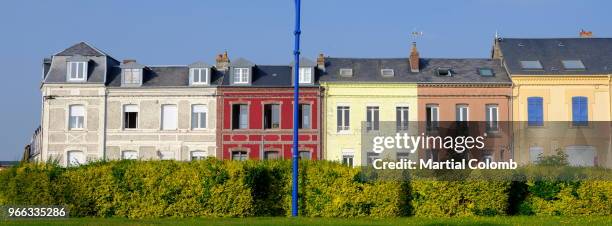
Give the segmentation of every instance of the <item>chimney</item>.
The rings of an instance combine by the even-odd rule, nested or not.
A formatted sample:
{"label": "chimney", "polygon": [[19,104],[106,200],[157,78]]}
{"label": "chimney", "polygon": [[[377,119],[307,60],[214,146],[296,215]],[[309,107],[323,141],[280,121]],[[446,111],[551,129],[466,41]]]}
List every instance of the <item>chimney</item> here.
{"label": "chimney", "polygon": [[591,38],[592,36],[592,31],[587,31],[583,29],[582,28],[579,34],[581,38]]}
{"label": "chimney", "polygon": [[416,42],[414,42],[413,41],[412,46],[409,59],[410,68],[411,72],[419,72],[420,67],[419,64],[420,59],[419,58],[419,53],[416,46]]}
{"label": "chimney", "polygon": [[230,61],[229,60],[227,51],[223,51],[225,52],[223,54],[219,54],[216,58],[216,69],[221,70],[228,70]]}
{"label": "chimney", "polygon": [[325,71],[325,63],[324,54],[322,53],[321,52],[317,58],[317,68],[322,71]]}
{"label": "chimney", "polygon": [[123,62],[123,64],[134,63],[136,63],[136,60],[134,59],[124,59]]}

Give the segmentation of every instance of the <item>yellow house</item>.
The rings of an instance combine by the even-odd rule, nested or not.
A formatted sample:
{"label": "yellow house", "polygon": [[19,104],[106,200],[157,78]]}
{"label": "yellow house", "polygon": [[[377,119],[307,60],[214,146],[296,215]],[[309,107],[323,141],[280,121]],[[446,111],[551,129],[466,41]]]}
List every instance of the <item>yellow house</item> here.
{"label": "yellow house", "polygon": [[509,38],[496,38],[492,57],[501,59],[513,82],[512,113],[514,130],[513,147],[515,161],[525,164],[537,162],[539,157],[555,154],[559,151],[567,154],[570,165],[587,166],[612,166],[610,122],[612,113],[611,95],[612,55],[612,39],[583,37],[578,38],[529,39]]}
{"label": "yellow house", "polygon": [[319,69],[325,72],[320,78],[320,84],[322,88],[324,105],[323,114],[324,158],[331,161],[339,161],[351,166],[369,165],[373,158],[417,158],[416,153],[412,155],[406,152],[395,151],[392,156],[370,152],[372,144],[369,139],[373,136],[384,134],[393,134],[397,131],[405,130],[411,134],[418,130],[407,128],[417,125],[407,125],[411,121],[417,121],[418,117],[417,92],[416,78],[410,71],[409,58],[377,59],[347,58],[333,58],[320,56],[318,60]]}

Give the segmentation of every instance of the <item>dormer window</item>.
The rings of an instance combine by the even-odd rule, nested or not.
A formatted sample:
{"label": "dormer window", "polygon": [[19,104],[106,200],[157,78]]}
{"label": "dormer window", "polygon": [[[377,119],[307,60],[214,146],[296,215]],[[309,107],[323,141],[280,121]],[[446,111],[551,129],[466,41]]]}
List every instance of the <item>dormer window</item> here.
{"label": "dormer window", "polygon": [[210,70],[209,68],[191,68],[190,71],[190,76],[192,83],[192,85],[205,85],[209,84],[209,80]]}
{"label": "dormer window", "polygon": [[568,70],[584,70],[585,68],[585,67],[581,60],[562,60],[562,63],[565,69]]}
{"label": "dormer window", "polygon": [[526,61],[520,61],[520,64],[523,69],[528,70],[543,70],[543,67],[539,60],[530,60]]}
{"label": "dormer window", "polygon": [[313,68],[307,67],[300,67],[299,74],[299,83],[302,84],[308,84],[312,83],[312,74]]}
{"label": "dormer window", "polygon": [[70,57],[68,60],[67,65],[67,81],[75,82],[86,81],[88,68],[87,67],[87,58],[84,57],[79,55],[75,55],[77,56]]}
{"label": "dormer window", "polygon": [[353,70],[349,68],[341,68],[339,71],[340,76],[345,77],[352,77],[353,75]]}
{"label": "dormer window", "polygon": [[127,85],[140,85],[141,83],[142,74],[142,70],[140,69],[123,69],[123,77],[122,84]]}
{"label": "dormer window", "polygon": [[393,77],[394,75],[394,70],[392,69],[381,69],[381,75],[384,77]]}
{"label": "dormer window", "polygon": [[451,77],[453,73],[451,69],[452,68],[446,68],[440,67],[442,68],[437,68],[436,71],[437,76],[444,76]]}
{"label": "dormer window", "polygon": [[145,67],[144,66],[137,63],[133,60],[125,60],[123,64],[120,66],[122,69],[122,86],[141,86],[143,81],[143,71]]}
{"label": "dormer window", "polygon": [[249,82],[249,68],[234,68],[234,72],[233,77],[235,85],[236,84],[248,84]]}

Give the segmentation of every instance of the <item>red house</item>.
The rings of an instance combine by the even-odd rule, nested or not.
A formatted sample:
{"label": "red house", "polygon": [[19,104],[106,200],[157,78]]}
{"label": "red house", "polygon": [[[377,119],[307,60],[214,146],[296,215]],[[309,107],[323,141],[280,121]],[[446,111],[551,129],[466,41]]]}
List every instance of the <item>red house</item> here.
{"label": "red house", "polygon": [[[217,156],[222,159],[242,160],[251,159],[288,159],[292,158],[293,100],[293,66],[289,65],[282,66],[256,65],[244,59],[240,58],[230,63],[226,55],[220,55],[217,60],[217,66],[224,74],[222,85],[218,86],[217,119]],[[321,106],[319,86],[316,82],[316,64],[306,59],[300,59],[300,65],[299,136],[299,154],[302,159],[320,159],[321,151],[320,110]]]}

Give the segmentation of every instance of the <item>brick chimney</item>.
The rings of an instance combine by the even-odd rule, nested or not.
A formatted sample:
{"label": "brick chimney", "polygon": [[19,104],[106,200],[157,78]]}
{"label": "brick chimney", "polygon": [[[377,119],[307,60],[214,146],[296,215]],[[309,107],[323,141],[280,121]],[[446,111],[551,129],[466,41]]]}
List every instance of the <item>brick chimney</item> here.
{"label": "brick chimney", "polygon": [[134,63],[136,63],[136,60],[134,59],[124,59],[123,62],[123,64]]}
{"label": "brick chimney", "polygon": [[219,54],[216,58],[216,69],[221,70],[228,70],[230,61],[228,55],[227,51],[223,51],[225,52],[223,54]]}
{"label": "brick chimney", "polygon": [[420,59],[419,57],[419,53],[416,46],[416,42],[414,42],[413,41],[412,46],[409,59],[410,68],[411,72],[419,72],[420,67],[419,63]]}
{"label": "brick chimney", "polygon": [[580,34],[579,32],[581,38],[591,38],[592,36],[592,31],[587,31],[583,29],[581,29]]}
{"label": "brick chimney", "polygon": [[320,70],[325,71],[325,63],[324,54],[322,53],[321,52],[317,58],[317,68]]}

